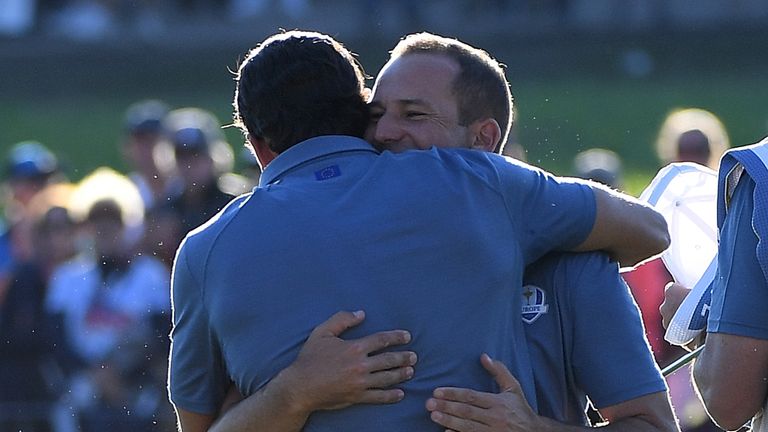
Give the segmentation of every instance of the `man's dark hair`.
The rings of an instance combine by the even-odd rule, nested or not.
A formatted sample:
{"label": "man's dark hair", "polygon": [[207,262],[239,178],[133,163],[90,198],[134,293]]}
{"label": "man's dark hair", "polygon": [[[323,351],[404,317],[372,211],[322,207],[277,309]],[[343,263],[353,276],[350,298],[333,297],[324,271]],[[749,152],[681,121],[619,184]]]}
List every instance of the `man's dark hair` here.
{"label": "man's dark hair", "polygon": [[234,101],[234,121],[246,135],[266,140],[271,150],[278,154],[303,140],[322,135],[344,135],[362,137],[369,121],[369,112],[365,97],[364,74],[359,64],[348,50],[329,36],[312,32],[290,31],[267,38],[261,45],[251,50],[239,68],[236,79],[237,84]]}
{"label": "man's dark hair", "polygon": [[446,38],[429,33],[410,34],[400,41],[391,53],[391,59],[412,54],[430,54],[445,55],[458,63],[460,70],[451,86],[458,105],[459,125],[466,126],[477,120],[491,118],[497,121],[501,129],[501,139],[494,151],[500,154],[507,140],[512,123],[512,98],[508,83],[504,74],[503,66],[495,60],[486,52],[455,39]]}

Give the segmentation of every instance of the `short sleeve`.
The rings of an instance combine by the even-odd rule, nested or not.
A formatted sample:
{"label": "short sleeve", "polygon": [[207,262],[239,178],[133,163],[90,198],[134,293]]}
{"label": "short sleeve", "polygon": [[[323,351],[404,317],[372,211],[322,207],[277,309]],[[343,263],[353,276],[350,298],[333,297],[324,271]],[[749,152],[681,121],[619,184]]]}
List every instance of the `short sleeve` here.
{"label": "short sleeve", "polygon": [[188,258],[189,249],[182,244],[174,264],[171,283],[173,327],[171,333],[171,349],[169,371],[169,396],[174,405],[185,410],[202,414],[213,414],[217,413],[228,389],[229,381],[224,367],[220,348],[213,332],[209,325],[209,318],[205,306],[201,286],[192,271]]}
{"label": "short sleeve", "polygon": [[567,299],[567,306],[572,322],[567,328],[573,332],[570,356],[573,366],[573,374],[576,385],[586,393],[598,409],[607,407],[649,394],[666,390],[666,385],[654,360],[646,337],[639,310],[628,287],[619,274],[617,264],[601,253],[565,255],[572,257],[563,268],[557,287],[569,286],[574,288],[560,294],[559,298]]}
{"label": "short sleeve", "polygon": [[579,180],[554,176],[540,169],[507,158],[496,158],[495,160],[500,182],[500,187],[513,223],[518,227],[521,248],[527,265],[552,250],[571,250],[583,242],[590,233],[594,225],[596,214],[596,205],[594,193],[588,184]]}
{"label": "short sleeve", "polygon": [[712,302],[708,324],[708,332],[731,334],[768,340],[768,285],[757,258],[758,238],[753,227],[754,197],[755,183],[746,173],[741,178],[732,196],[731,203],[722,227],[718,257],[718,273],[713,283]]}

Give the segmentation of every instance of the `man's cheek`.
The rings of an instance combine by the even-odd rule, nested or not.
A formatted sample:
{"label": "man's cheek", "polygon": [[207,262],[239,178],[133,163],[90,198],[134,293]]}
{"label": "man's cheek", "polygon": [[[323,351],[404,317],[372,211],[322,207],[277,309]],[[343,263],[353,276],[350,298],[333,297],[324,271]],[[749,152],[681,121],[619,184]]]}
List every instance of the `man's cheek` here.
{"label": "man's cheek", "polygon": [[376,126],[372,124],[368,126],[364,134],[364,139],[370,143],[375,144],[374,141],[375,134],[376,130]]}

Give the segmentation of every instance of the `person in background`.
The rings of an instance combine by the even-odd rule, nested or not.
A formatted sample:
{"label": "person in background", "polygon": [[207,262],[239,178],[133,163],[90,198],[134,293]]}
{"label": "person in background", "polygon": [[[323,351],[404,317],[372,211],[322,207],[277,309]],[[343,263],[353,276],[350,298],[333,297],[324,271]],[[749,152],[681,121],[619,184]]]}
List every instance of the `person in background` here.
{"label": "person in background", "polygon": [[167,198],[169,191],[169,184],[174,172],[158,167],[158,146],[164,138],[163,122],[170,109],[163,101],[149,99],[136,102],[127,108],[124,119],[124,134],[121,146],[122,154],[129,167],[128,177],[137,187],[144,203],[145,209],[150,209]]}
{"label": "person in background", "polygon": [[[727,430],[736,430],[747,424],[755,432],[768,431],[766,398],[768,394],[768,270],[768,251],[763,240],[768,236],[768,220],[765,213],[768,198],[768,137],[757,144],[738,148],[726,152],[722,159],[719,172],[717,222],[719,232],[718,269],[711,286],[712,294],[706,332],[692,341],[686,348],[693,349],[704,344],[704,348],[694,362],[692,376],[700,397],[709,415],[717,425]],[[666,326],[690,290],[678,284],[669,284],[661,311]]]}
{"label": "person in background", "polygon": [[730,146],[730,141],[726,130],[720,119],[710,111],[698,108],[687,108],[672,111],[665,119],[661,125],[655,145],[657,155],[663,166],[673,162],[695,162],[708,167],[714,170],[718,169],[720,159],[723,154]]}
{"label": "person in background", "polygon": [[[221,131],[221,124],[212,113],[198,108],[182,108],[169,112],[164,125],[168,141],[172,147],[176,170],[181,181],[176,190],[165,205],[175,212],[180,221],[182,236],[197,227],[217,213],[234,197],[236,192],[222,189],[219,180],[220,176],[231,170],[233,162],[233,154]],[[171,246],[174,251],[181,237]]]}
{"label": "person in background", "polygon": [[143,220],[142,200],[134,185],[125,177],[107,168],[101,168],[82,180],[73,193],[69,208],[75,220],[81,223],[81,243],[85,248],[79,256],[59,266],[53,271],[45,302],[45,311],[53,317],[63,334],[56,353],[66,372],[69,387],[68,402],[73,408],[84,431],[122,431],[153,430],[155,424],[163,424],[163,377],[166,367],[167,338],[170,302],[168,288],[170,275],[166,267],[151,256],[136,253],[137,231]]}
{"label": "person in background", "polygon": [[614,189],[623,190],[623,165],[620,157],[614,152],[606,149],[598,148],[593,148],[581,152],[575,156],[573,163],[573,172],[576,177],[592,180],[606,185]]}
{"label": "person in background", "polygon": [[65,390],[63,372],[52,352],[62,339],[61,334],[44,311],[44,303],[51,273],[56,266],[73,257],[75,253],[75,226],[68,213],[67,202],[73,188],[71,184],[59,183],[50,185],[37,194],[29,203],[27,216],[31,225],[32,255],[15,262],[10,273],[10,282],[6,298],[0,307],[0,356],[3,360],[0,370],[0,408],[3,412],[0,422],[0,430],[48,431],[54,422],[54,405]]}
{"label": "person in background", "polygon": [[29,207],[34,197],[48,185],[63,179],[58,159],[47,147],[36,141],[23,141],[12,146],[7,157],[5,169],[5,197],[4,201],[5,221],[6,225],[0,237],[0,305],[3,301],[4,293],[8,286],[10,273],[16,263],[28,261],[33,256],[32,231],[32,220]]}

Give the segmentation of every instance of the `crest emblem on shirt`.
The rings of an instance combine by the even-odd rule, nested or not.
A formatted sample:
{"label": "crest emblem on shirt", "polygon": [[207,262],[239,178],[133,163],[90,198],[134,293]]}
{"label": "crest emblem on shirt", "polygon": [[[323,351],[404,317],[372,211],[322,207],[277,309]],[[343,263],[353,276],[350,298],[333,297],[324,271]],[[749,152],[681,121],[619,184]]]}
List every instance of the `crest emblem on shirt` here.
{"label": "crest emblem on shirt", "polygon": [[535,321],[542,315],[548,313],[548,304],[546,304],[546,293],[540,288],[533,285],[525,285],[522,289],[522,294],[523,298],[522,305],[522,318],[524,322],[531,324]]}

